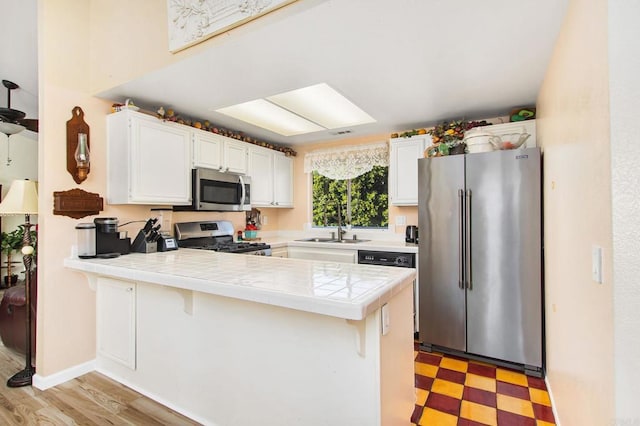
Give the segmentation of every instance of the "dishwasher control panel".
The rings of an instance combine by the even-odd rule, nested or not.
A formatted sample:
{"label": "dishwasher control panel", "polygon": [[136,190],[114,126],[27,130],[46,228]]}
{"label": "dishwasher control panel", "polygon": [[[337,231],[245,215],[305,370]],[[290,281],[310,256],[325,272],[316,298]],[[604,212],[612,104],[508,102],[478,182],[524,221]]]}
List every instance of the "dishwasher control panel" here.
{"label": "dishwasher control panel", "polygon": [[380,251],[358,250],[358,264],[366,264],[401,267],[416,268],[415,253],[408,253],[394,252]]}

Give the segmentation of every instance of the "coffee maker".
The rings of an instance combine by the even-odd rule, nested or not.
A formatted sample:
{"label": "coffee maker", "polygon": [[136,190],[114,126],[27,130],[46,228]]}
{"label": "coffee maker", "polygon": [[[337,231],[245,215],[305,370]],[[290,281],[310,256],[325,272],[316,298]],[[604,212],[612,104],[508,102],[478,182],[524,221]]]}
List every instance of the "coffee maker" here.
{"label": "coffee maker", "polygon": [[106,217],[108,218],[95,218],[94,222],[96,229],[96,257],[101,258],[117,257],[122,254],[129,254],[130,252],[131,241],[129,237],[121,238],[118,229],[118,218]]}

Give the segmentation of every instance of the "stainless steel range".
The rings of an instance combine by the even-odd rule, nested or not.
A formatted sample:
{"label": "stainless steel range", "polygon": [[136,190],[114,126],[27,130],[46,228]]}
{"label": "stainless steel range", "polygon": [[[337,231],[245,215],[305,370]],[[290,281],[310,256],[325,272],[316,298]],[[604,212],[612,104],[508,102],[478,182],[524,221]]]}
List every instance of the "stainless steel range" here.
{"label": "stainless steel range", "polygon": [[220,252],[235,253],[265,256],[271,256],[271,246],[265,243],[255,242],[233,242],[234,231],[233,224],[228,221],[221,220],[219,221],[206,221],[175,223],[175,230],[178,246],[182,248],[189,248],[211,250]]}

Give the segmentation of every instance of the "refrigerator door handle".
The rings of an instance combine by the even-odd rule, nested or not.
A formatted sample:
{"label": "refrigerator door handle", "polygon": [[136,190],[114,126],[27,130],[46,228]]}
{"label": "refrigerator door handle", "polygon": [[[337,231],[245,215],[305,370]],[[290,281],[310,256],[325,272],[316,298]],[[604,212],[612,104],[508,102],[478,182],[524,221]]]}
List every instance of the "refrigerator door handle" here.
{"label": "refrigerator door handle", "polygon": [[471,234],[472,236],[471,227],[471,206],[472,192],[469,188],[466,192],[466,213],[465,217],[466,221],[465,225],[466,235],[465,247],[466,253],[466,276],[467,280],[466,283],[466,287],[471,291],[473,286],[472,281],[472,258],[471,251],[472,243]]}
{"label": "refrigerator door handle", "polygon": [[459,279],[458,285],[460,289],[465,289],[464,274],[464,257],[465,253],[464,234],[464,190],[459,188],[458,193],[458,225],[459,247],[458,253]]}

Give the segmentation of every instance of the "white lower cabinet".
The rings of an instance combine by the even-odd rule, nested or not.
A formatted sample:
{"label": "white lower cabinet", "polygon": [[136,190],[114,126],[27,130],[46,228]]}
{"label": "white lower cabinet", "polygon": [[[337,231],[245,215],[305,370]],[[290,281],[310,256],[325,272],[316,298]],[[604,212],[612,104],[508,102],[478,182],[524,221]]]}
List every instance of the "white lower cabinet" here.
{"label": "white lower cabinet", "polygon": [[260,147],[250,147],[248,155],[248,173],[251,178],[251,202],[252,206],[261,207],[293,207],[293,160],[281,153],[268,149]]}
{"label": "white lower cabinet", "polygon": [[132,282],[101,277],[97,279],[96,302],[97,351],[98,355],[108,358],[134,370],[136,369],[136,284]]}
{"label": "white lower cabinet", "polygon": [[325,248],[297,247],[288,246],[288,257],[291,258],[313,260],[347,263],[357,263],[357,250]]}
{"label": "white lower cabinet", "polygon": [[107,116],[107,204],[185,205],[190,203],[191,193],[191,176],[190,171],[191,157],[190,128],[172,123],[166,123],[152,116],[131,111],[121,111]]}
{"label": "white lower cabinet", "polygon": [[417,160],[424,156],[424,150],[431,145],[431,137],[428,135],[421,135],[408,138],[395,138],[390,141],[391,150],[389,172],[389,184],[390,202],[392,205],[405,206],[414,206],[418,204],[418,169]]}

